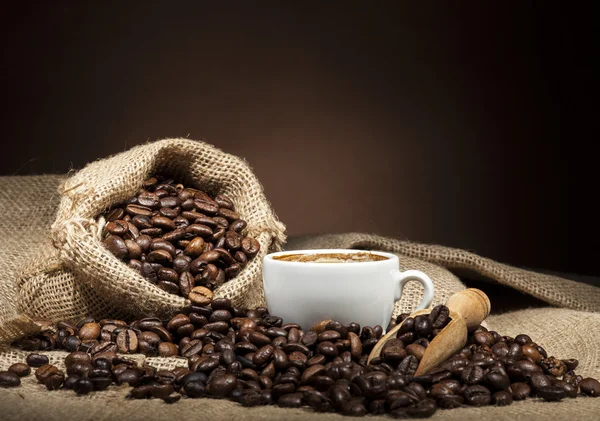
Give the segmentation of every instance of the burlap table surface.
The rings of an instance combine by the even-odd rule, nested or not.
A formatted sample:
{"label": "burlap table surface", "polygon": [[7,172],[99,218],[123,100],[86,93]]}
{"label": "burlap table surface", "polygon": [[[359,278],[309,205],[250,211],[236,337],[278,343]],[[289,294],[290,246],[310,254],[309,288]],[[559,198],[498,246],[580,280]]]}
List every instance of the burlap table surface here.
{"label": "burlap table surface", "polygon": [[[446,294],[465,288],[453,273],[472,272],[481,278],[504,284],[547,302],[549,307],[528,309],[490,316],[487,320],[488,327],[507,335],[527,333],[551,354],[560,358],[579,358],[578,374],[600,378],[600,289],[560,278],[513,268],[470,253],[441,246],[419,244],[363,234],[354,233],[290,239],[288,249],[339,247],[387,250],[399,254],[402,268],[423,270],[444,283]],[[183,399],[172,406],[156,400],[138,401],[124,399],[128,388],[114,388],[80,398],[69,391],[47,392],[44,387],[36,383],[34,376],[29,376],[18,389],[0,389],[0,420],[62,420],[66,419],[91,420],[209,419],[213,420],[266,419],[302,420],[307,419],[348,419],[336,414],[319,414],[306,409],[286,409],[274,407],[246,408],[228,401],[211,399]],[[15,269],[40,251],[48,240],[48,221],[52,222],[59,200],[56,192],[63,176],[37,176],[33,177],[0,177],[0,304],[0,320],[16,314],[16,286],[14,280]],[[431,419],[479,420],[483,417],[502,420],[528,419],[597,419],[600,398],[576,398],[557,403],[542,403],[536,399],[519,402],[507,407],[464,408],[438,411]],[[23,361],[26,354],[9,348],[0,351],[0,370],[5,370],[14,362]],[[186,364],[179,359],[149,358],[136,354],[137,360],[163,369]],[[53,362],[62,367],[63,352],[47,352]],[[418,286],[414,289],[404,294],[419,295]],[[436,297],[436,302],[445,302],[445,297]],[[395,311],[405,311],[401,303]],[[479,286],[485,291],[485,284]]]}

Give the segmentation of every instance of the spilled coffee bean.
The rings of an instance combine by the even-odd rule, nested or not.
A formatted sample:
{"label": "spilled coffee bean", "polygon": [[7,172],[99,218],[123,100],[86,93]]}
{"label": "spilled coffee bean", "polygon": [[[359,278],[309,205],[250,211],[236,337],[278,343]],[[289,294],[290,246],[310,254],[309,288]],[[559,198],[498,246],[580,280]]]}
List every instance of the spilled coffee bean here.
{"label": "spilled coffee bean", "polygon": [[[284,323],[281,318],[269,314],[266,308],[244,310],[233,306],[228,299],[218,298],[203,304],[193,303],[168,320],[146,318],[128,323],[121,320],[83,320],[75,326],[58,322],[50,340],[53,349],[66,349],[72,352],[65,359],[66,375],[41,355],[31,354],[26,358],[29,365],[17,363],[6,372],[0,372],[0,387],[17,387],[30,366],[38,367],[34,376],[49,390],[72,389],[75,394],[84,395],[105,390],[113,385],[130,388],[129,399],[159,399],[170,404],[182,399],[208,397],[233,400],[247,407],[275,404],[287,408],[309,407],[318,412],[333,412],[353,416],[389,414],[394,417],[429,417],[439,410],[465,406],[510,405],[515,401],[536,397],[548,401],[558,401],[582,395],[594,397],[600,395],[600,382],[576,374],[577,359],[560,360],[550,355],[526,334],[512,338],[481,327],[470,333],[465,347],[426,375],[415,376],[416,369],[431,341],[451,320],[446,306],[436,306],[429,316],[411,318],[406,313],[390,321],[390,326],[403,323],[396,337],[387,342],[381,354],[367,365],[368,354],[384,332],[380,326],[343,325],[333,320],[325,320],[305,332],[298,324]],[[142,353],[148,356],[183,357],[188,366],[164,370],[141,365],[126,356],[132,353]],[[13,345],[28,350],[42,337],[27,337]],[[144,203],[154,203],[150,196],[143,199]]]}

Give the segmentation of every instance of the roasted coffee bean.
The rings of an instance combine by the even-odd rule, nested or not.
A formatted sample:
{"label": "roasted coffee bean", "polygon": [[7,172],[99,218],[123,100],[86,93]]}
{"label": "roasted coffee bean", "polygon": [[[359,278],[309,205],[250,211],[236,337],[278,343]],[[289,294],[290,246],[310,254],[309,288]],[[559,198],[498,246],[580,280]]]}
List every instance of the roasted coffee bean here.
{"label": "roasted coffee bean", "polygon": [[229,396],[233,390],[237,387],[238,382],[236,377],[231,374],[225,374],[214,378],[208,383],[207,390],[212,396],[221,398]]}
{"label": "roasted coffee bean", "polygon": [[42,383],[50,376],[59,372],[58,368],[54,366],[49,364],[46,364],[41,366],[35,371],[35,376],[38,381],[38,382]]}
{"label": "roasted coffee bean", "polygon": [[197,286],[192,289],[188,297],[192,303],[199,305],[209,305],[214,296],[211,290],[205,287],[201,286]]}
{"label": "roasted coffee bean", "polygon": [[260,243],[256,240],[252,238],[248,237],[246,237],[242,240],[241,249],[249,258],[253,258],[259,252],[260,248]]}
{"label": "roasted coffee bean", "polygon": [[494,405],[499,406],[507,406],[512,404],[513,403],[513,399],[512,394],[506,391],[500,391],[493,394],[492,397],[491,403]]}
{"label": "roasted coffee bean", "polygon": [[514,342],[522,346],[532,343],[532,342],[531,338],[527,335],[523,334],[520,334],[515,337]]}
{"label": "roasted coffee bean", "polygon": [[544,372],[552,375],[558,377],[562,377],[567,371],[567,367],[564,362],[554,357],[550,357],[548,358],[544,358],[541,363],[541,366]]}
{"label": "roasted coffee bean", "polygon": [[483,368],[479,366],[468,366],[464,368],[461,374],[461,379],[465,384],[472,385],[480,383],[484,380],[485,372]]}
{"label": "roasted coffee bean", "polygon": [[545,386],[540,388],[536,390],[536,395],[542,398],[547,401],[557,401],[561,400],[566,397],[566,392],[562,387],[550,385],[551,386]]}
{"label": "roasted coffee bean", "polygon": [[55,390],[59,389],[62,385],[64,381],[65,377],[63,372],[57,370],[57,371],[50,374],[42,380],[45,387],[49,390]]}
{"label": "roasted coffee bean", "polygon": [[115,374],[116,385],[127,384],[130,386],[135,387],[139,385],[142,381],[141,376],[142,378],[140,371],[135,369],[126,369],[119,373],[120,374]]}
{"label": "roasted coffee bean", "polygon": [[[485,382],[494,390],[506,390],[510,385],[510,380],[507,374],[504,369],[490,369],[485,376]],[[471,367],[468,367],[463,370],[463,374]]]}
{"label": "roasted coffee bean", "polygon": [[422,358],[425,351],[425,348],[422,346],[414,343],[406,346],[405,350],[406,354],[411,355],[412,355],[420,361]]}
{"label": "roasted coffee bean", "polygon": [[162,357],[170,357],[177,356],[179,353],[178,349],[176,345],[170,342],[161,342],[158,346],[158,355]]}
{"label": "roasted coffee bean", "polygon": [[115,208],[110,210],[106,213],[105,217],[107,221],[112,221],[119,220],[125,215],[125,211],[121,208]]}
{"label": "roasted coffee bean", "polygon": [[474,342],[479,345],[488,346],[486,347],[491,347],[494,345],[495,341],[493,334],[489,332],[480,331],[474,333],[473,338]]}
{"label": "roasted coffee bean", "polygon": [[539,373],[537,373],[532,375],[530,379],[530,383],[533,389],[537,392],[537,391],[542,389],[553,385],[553,380],[552,382],[551,378],[546,375]]}
{"label": "roasted coffee bean", "polygon": [[473,385],[467,387],[463,393],[465,399],[465,403],[472,406],[482,406],[489,405],[491,401],[491,395],[489,389],[481,385]]}
{"label": "roasted coffee bean", "polygon": [[531,388],[525,383],[521,382],[517,382],[512,384],[511,384],[510,388],[512,391],[513,398],[516,400],[521,400],[525,399],[530,396],[531,392]]}
{"label": "roasted coffee bean", "polygon": [[20,376],[15,373],[16,372],[10,371],[0,371],[0,387],[5,388],[16,387],[20,386],[21,383]]}
{"label": "roasted coffee bean", "polygon": [[101,391],[107,389],[112,383],[112,378],[110,377],[98,377],[90,379],[92,382],[94,386],[94,390],[99,391]]}
{"label": "roasted coffee bean", "polygon": [[165,250],[160,249],[150,252],[146,257],[146,261],[150,263],[157,263],[163,265],[171,265],[173,260],[172,254]]}
{"label": "roasted coffee bean", "polygon": [[564,382],[561,386],[565,392],[567,397],[572,398],[578,397],[577,396],[577,391],[578,393],[577,387],[574,386],[568,383]]}
{"label": "roasted coffee bean", "polygon": [[73,389],[74,384],[79,380],[81,379],[81,377],[77,375],[68,375],[63,383],[63,388],[66,389]]}
{"label": "roasted coffee bean", "polygon": [[26,358],[26,362],[29,367],[40,367],[49,364],[49,360],[47,356],[38,354],[29,354]]}
{"label": "roasted coffee bean", "polygon": [[24,377],[30,374],[31,372],[30,366],[24,363],[15,363],[8,368],[8,371],[15,374],[20,377]]}
{"label": "roasted coffee bean", "polygon": [[119,237],[114,235],[109,235],[103,242],[104,246],[115,256],[120,259],[127,257],[128,253],[128,249],[123,239]]}
{"label": "roasted coffee bean", "polygon": [[116,342],[119,352],[124,353],[135,353],[138,348],[138,341],[136,333],[133,330],[127,329],[122,331],[117,335]]}
{"label": "roasted coffee bean", "polygon": [[440,329],[446,326],[450,319],[449,314],[449,308],[443,305],[439,305],[434,307],[429,315],[432,325],[433,329]]}
{"label": "roasted coffee bean", "polygon": [[594,397],[600,396],[600,383],[598,380],[591,378],[584,378],[579,384],[580,389],[582,394],[587,396]]}
{"label": "roasted coffee bean", "polygon": [[437,411],[437,407],[436,402],[430,399],[426,399],[417,403],[416,405],[408,407],[406,410],[406,414],[410,417],[419,418],[426,418],[431,416]]}
{"label": "roasted coffee bean", "polygon": [[91,363],[79,362],[75,362],[66,366],[68,376],[69,375],[77,375],[83,377],[87,375],[87,374],[93,367]]}
{"label": "roasted coffee bean", "polygon": [[528,344],[529,345],[524,345],[522,348],[523,356],[529,359],[536,364],[539,364],[542,360],[543,358],[535,346]]}

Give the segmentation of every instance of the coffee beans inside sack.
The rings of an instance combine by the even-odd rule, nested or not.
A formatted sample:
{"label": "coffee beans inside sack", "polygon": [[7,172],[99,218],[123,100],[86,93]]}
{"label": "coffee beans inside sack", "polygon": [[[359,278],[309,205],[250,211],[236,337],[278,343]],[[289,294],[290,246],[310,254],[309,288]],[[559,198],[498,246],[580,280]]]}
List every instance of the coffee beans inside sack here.
{"label": "coffee beans inside sack", "polygon": [[[577,359],[557,359],[525,333],[510,338],[480,326],[470,333],[465,347],[425,375],[414,375],[419,363],[431,342],[451,320],[448,307],[437,305],[430,314],[411,317],[405,313],[391,320],[387,330],[403,322],[396,336],[385,344],[380,356],[367,363],[369,354],[383,334],[382,326],[343,325],[333,320],[324,320],[305,332],[295,323],[283,324],[281,318],[270,314],[265,307],[248,310],[237,308],[228,299],[216,298],[209,305],[190,305],[169,320],[147,318],[133,321],[85,319],[76,324],[60,322],[39,335],[21,339],[12,345],[32,353],[25,360],[0,373],[0,387],[18,387],[23,377],[33,373],[38,383],[48,390],[72,389],[74,394],[85,395],[118,386],[129,386],[128,399],[161,399],[170,405],[183,398],[190,399],[202,397],[233,400],[244,406],[277,405],[281,407],[308,407],[318,412],[336,412],[351,416],[388,414],[393,417],[429,417],[439,410],[469,406],[509,406],[515,401],[535,398],[544,401],[559,401],[580,396],[597,397],[600,393],[600,381],[576,373]],[[167,370],[141,365],[126,355],[140,352],[148,356],[185,357],[188,366]],[[71,352],[65,359],[66,372],[61,371],[38,352],[64,348]]]}
{"label": "coffee beans inside sack", "polygon": [[125,203],[113,207],[104,214],[107,222],[103,231],[103,245],[117,257],[125,261],[149,281],[167,292],[185,297],[197,304],[207,304],[213,296],[213,290],[238,275],[248,262],[256,256],[260,249],[259,241],[244,235],[247,224],[236,211],[231,200],[224,195],[211,196],[206,192],[177,183],[173,180],[158,176],[147,179],[138,193]]}

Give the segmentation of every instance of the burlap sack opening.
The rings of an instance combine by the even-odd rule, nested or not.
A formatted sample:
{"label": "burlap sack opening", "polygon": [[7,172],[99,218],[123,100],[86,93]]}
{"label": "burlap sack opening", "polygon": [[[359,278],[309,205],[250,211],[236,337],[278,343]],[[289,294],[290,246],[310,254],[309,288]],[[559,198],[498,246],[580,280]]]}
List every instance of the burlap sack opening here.
{"label": "burlap sack opening", "polygon": [[97,317],[140,317],[148,315],[166,317],[189,303],[187,299],[166,292],[155,286],[110,253],[100,242],[104,219],[97,216],[114,204],[122,203],[135,194],[146,178],[155,173],[165,174],[187,185],[205,190],[211,194],[224,194],[231,198],[236,210],[248,223],[247,235],[256,238],[261,247],[259,253],[236,277],[215,290],[215,296],[230,298],[235,305],[253,307],[264,302],[262,289],[261,268],[262,258],[269,252],[281,250],[285,240],[285,227],[277,218],[263,192],[261,185],[246,162],[203,142],[186,139],[166,139],[141,145],[111,157],[88,164],[85,168],[66,179],[60,189],[61,201],[50,233],[52,240],[37,257],[23,267],[18,276],[18,313],[54,320],[79,318],[90,315]]}

